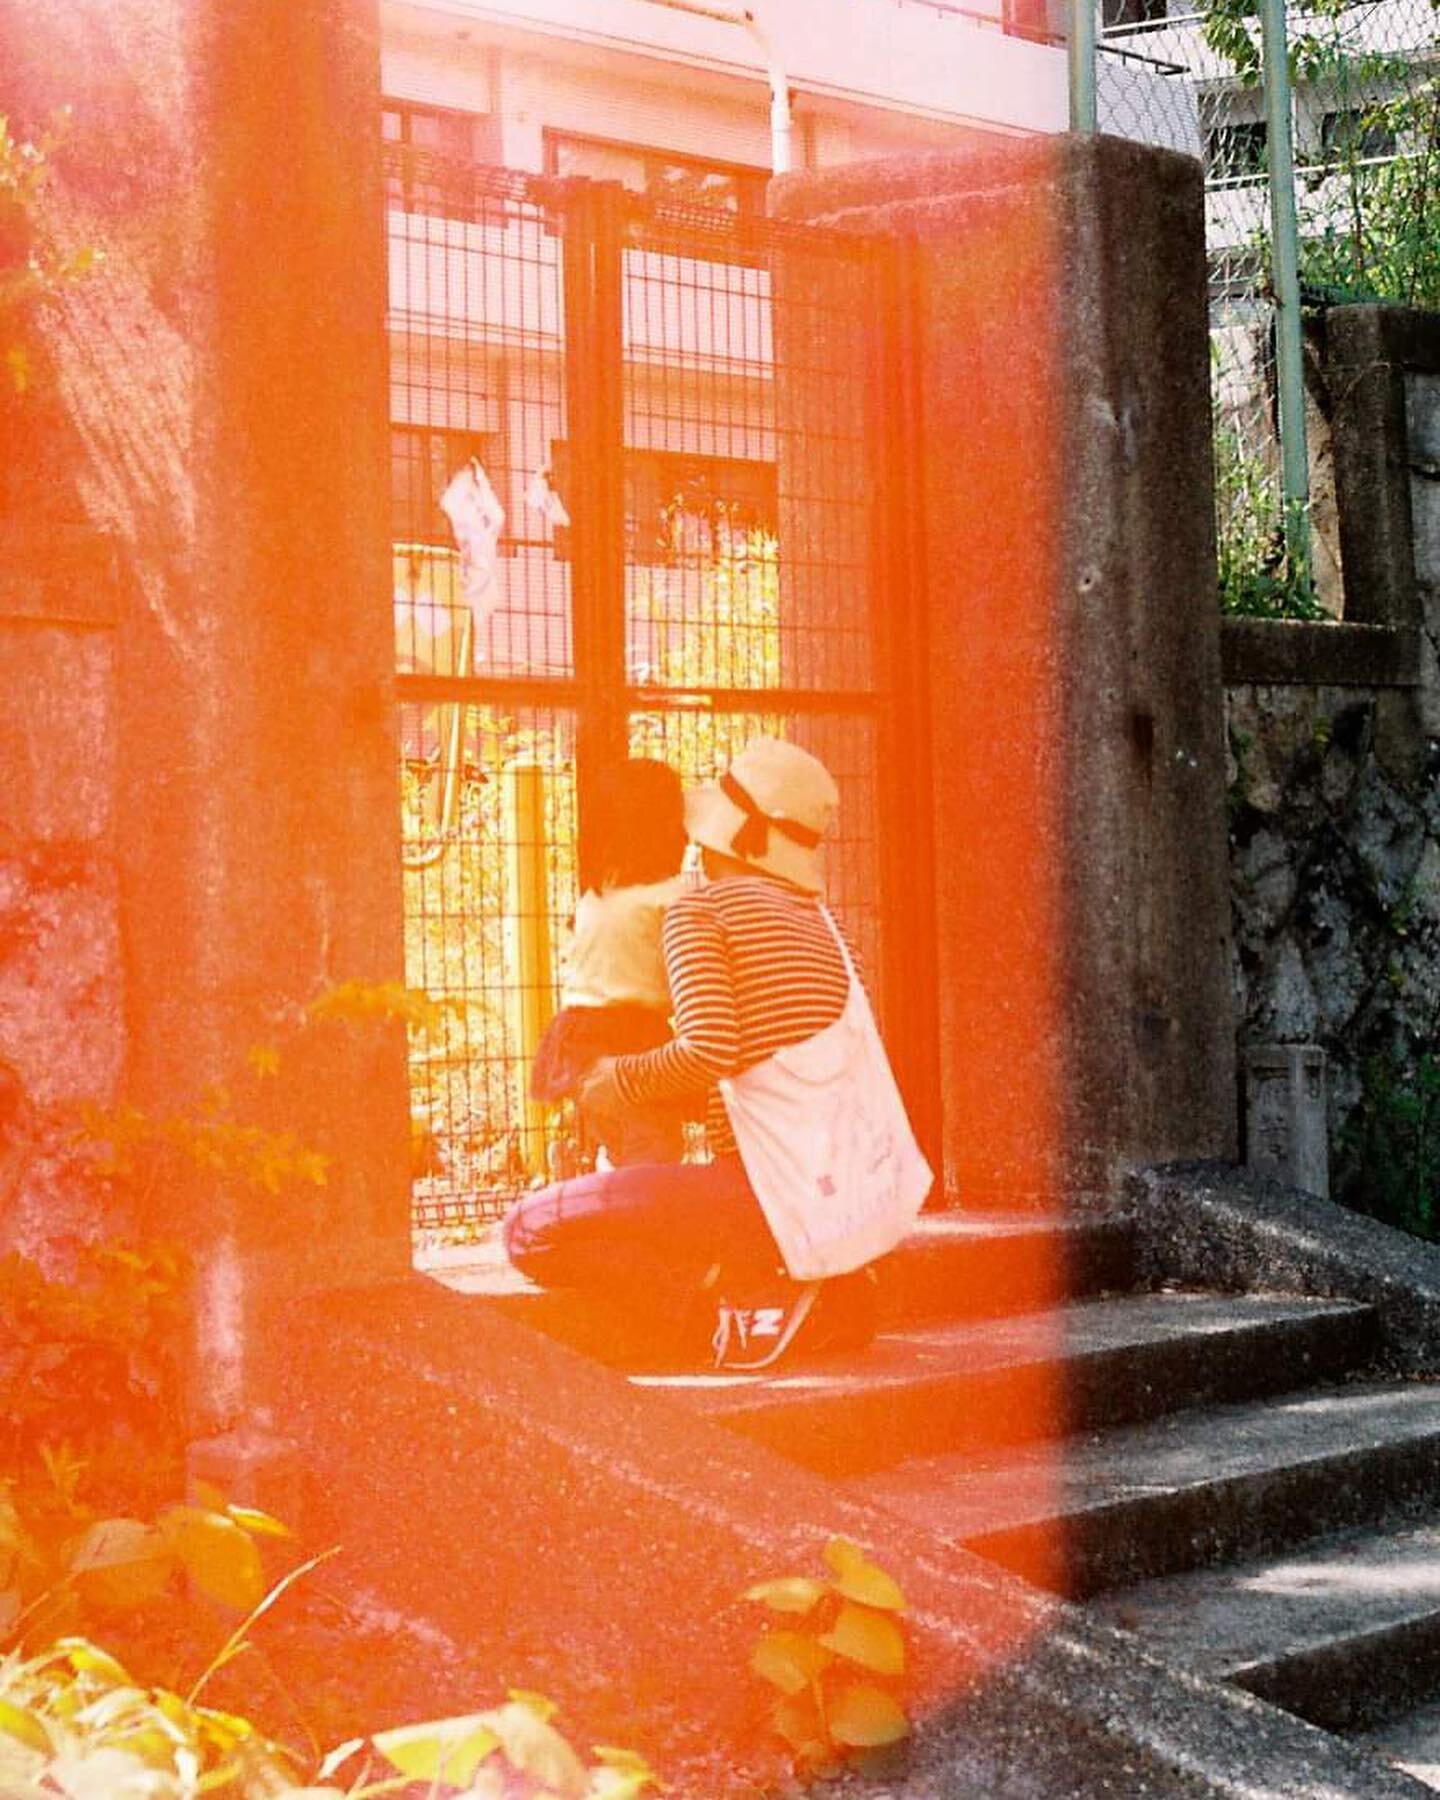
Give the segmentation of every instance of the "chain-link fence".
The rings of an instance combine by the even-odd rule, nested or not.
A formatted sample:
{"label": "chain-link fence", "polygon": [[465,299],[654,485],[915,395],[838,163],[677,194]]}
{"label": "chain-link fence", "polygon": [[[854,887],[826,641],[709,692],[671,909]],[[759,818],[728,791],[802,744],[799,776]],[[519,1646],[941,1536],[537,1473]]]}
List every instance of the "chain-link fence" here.
{"label": "chain-link fence", "polygon": [[[1099,129],[1200,154],[1205,170],[1221,602],[1231,612],[1298,615],[1343,611],[1333,488],[1319,385],[1309,369],[1328,305],[1358,299],[1440,307],[1440,4],[1435,0],[1290,0],[1285,17],[1289,67],[1274,68],[1264,52],[1257,0],[1212,0],[1198,11],[1182,10],[1186,0],[1102,0],[1096,74]],[[1294,446],[1308,421],[1308,529],[1286,537],[1274,223],[1276,216],[1296,247],[1307,398],[1282,429]],[[1271,168],[1284,168],[1283,146],[1271,142],[1275,115],[1289,121],[1294,172],[1272,215]]]}

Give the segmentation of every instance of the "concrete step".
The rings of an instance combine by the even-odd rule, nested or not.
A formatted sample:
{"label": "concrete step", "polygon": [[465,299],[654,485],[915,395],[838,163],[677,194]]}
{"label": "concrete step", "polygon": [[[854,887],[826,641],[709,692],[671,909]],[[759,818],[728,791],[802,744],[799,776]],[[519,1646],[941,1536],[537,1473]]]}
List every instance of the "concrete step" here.
{"label": "concrete step", "polygon": [[[1169,1293],[1090,1300],[1044,1312],[980,1323],[919,1325],[880,1338],[864,1351],[769,1376],[644,1376],[635,1379],[674,1392],[711,1418],[766,1444],[790,1459],[832,1475],[853,1475],[941,1454],[980,1452],[1035,1441],[1051,1444],[1066,1434],[1150,1418],[1175,1410],[1292,1389],[1312,1380],[1334,1379],[1362,1365],[1372,1349],[1374,1321],[1370,1308],[1347,1302],[1264,1296],[1219,1296]],[[1039,1458],[1053,1476],[1054,1451]]]}
{"label": "concrete step", "polygon": [[1321,1538],[1300,1551],[1169,1577],[1107,1593],[1090,1606],[1106,1622],[1136,1634],[1146,1649],[1211,1679],[1228,1681],[1330,1730],[1353,1730],[1393,1716],[1440,1694],[1440,1519]]}
{"label": "concrete step", "polygon": [[913,1461],[853,1483],[855,1490],[1058,1592],[1081,1598],[1110,1587],[1269,1552],[1440,1500],[1440,1384],[1372,1382],[1184,1413],[1129,1428],[1074,1438],[1059,1449],[1034,1445],[999,1455],[939,1457]]}
{"label": "concrete step", "polygon": [[1440,1702],[1433,1702],[1377,1726],[1354,1734],[1354,1741],[1363,1748],[1393,1764],[1399,1770],[1436,1791],[1440,1791]]}
{"label": "concrete step", "polygon": [[[883,1329],[942,1317],[973,1320],[1033,1311],[1052,1305],[1061,1295],[1082,1296],[1130,1287],[1134,1276],[1133,1232],[1114,1220],[1023,1213],[1014,1214],[949,1212],[924,1215],[906,1241],[878,1265],[880,1314]],[[427,1253],[421,1270],[453,1291],[479,1296],[521,1321],[617,1367],[643,1365],[647,1356],[643,1339],[619,1313],[581,1308],[570,1294],[542,1292],[518,1274],[505,1258],[497,1225],[473,1243]]]}

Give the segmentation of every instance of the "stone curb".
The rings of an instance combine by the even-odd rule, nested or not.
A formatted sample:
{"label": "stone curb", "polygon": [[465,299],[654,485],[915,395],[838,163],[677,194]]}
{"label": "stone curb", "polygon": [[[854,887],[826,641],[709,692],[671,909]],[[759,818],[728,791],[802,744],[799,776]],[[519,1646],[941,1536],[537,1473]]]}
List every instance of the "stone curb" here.
{"label": "stone curb", "polygon": [[1380,1367],[1403,1374],[1440,1374],[1440,1248],[1334,1203],[1225,1163],[1179,1163],[1134,1171],[1126,1179],[1118,1211],[1136,1227],[1141,1280],[1170,1281],[1234,1291],[1277,1291],[1362,1301],[1375,1307],[1380,1323]]}

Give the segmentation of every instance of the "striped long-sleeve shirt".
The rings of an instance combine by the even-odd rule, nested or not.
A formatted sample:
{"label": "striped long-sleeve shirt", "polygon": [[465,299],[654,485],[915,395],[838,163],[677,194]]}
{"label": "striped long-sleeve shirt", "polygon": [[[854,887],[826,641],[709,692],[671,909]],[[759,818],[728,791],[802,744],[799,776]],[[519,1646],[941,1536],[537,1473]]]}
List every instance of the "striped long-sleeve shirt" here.
{"label": "striped long-sleeve shirt", "polygon": [[616,1084],[626,1101],[682,1100],[706,1094],[707,1135],[712,1154],[730,1153],[736,1146],[715,1082],[758,1063],[782,1047],[803,1041],[836,1021],[844,1006],[849,984],[845,964],[816,897],[763,877],[726,878],[676,899],[666,913],[662,938],[674,1012],[674,1038],[655,1050],[617,1059]]}

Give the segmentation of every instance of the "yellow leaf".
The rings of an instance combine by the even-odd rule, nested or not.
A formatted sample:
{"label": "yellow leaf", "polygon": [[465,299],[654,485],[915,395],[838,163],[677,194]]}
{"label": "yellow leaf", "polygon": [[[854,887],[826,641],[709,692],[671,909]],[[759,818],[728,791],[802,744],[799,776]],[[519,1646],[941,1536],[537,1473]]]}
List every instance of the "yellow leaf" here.
{"label": "yellow leaf", "polygon": [[833,1661],[831,1652],[814,1639],[801,1632],[776,1629],[762,1636],[751,1651],[750,1666],[755,1673],[787,1695],[799,1694]]}
{"label": "yellow leaf", "polygon": [[18,1741],[30,1749],[47,1756],[53,1755],[53,1747],[49,1734],[40,1718],[28,1709],[0,1699],[0,1732]]}
{"label": "yellow leaf", "polygon": [[130,1676],[116,1658],[84,1638],[63,1638],[54,1646],[55,1650],[62,1653],[76,1672],[96,1675],[115,1685],[130,1685]]}
{"label": "yellow leaf", "polygon": [[877,1688],[864,1684],[855,1684],[841,1690],[831,1699],[828,1711],[829,1732],[837,1743],[856,1748],[870,1748],[896,1742],[908,1735],[909,1725],[903,1710],[893,1696]]}
{"label": "yellow leaf", "polygon": [[114,1747],[138,1759],[152,1769],[173,1770],[175,1762],[175,1740],[157,1725],[147,1725],[135,1731],[117,1735],[111,1740]]}
{"label": "yellow leaf", "polygon": [[651,1773],[627,1772],[612,1768],[602,1768],[595,1771],[588,1793],[596,1800],[636,1800],[648,1788],[659,1789],[659,1783]]}
{"label": "yellow leaf", "polygon": [[903,1612],[906,1608],[903,1594],[893,1579],[871,1562],[855,1544],[839,1537],[830,1539],[824,1550],[825,1561],[834,1573],[836,1589],[844,1598],[885,1611]]}
{"label": "yellow leaf", "polygon": [[636,1775],[655,1781],[656,1777],[647,1760],[638,1753],[627,1748],[600,1745],[592,1747],[592,1753],[601,1764],[627,1775]]}
{"label": "yellow leaf", "polygon": [[250,1536],[225,1514],[202,1507],[177,1506],[162,1514],[157,1525],[194,1584],[209,1597],[244,1611],[257,1605],[265,1593],[265,1581],[259,1552]]}
{"label": "yellow leaf", "polygon": [[800,1615],[810,1612],[828,1590],[827,1584],[820,1580],[808,1577],[791,1577],[762,1582],[746,1590],[743,1598],[763,1604],[778,1612]]}
{"label": "yellow leaf", "polygon": [[807,1689],[801,1693],[780,1700],[776,1705],[772,1716],[777,1731],[797,1756],[808,1759],[824,1756],[830,1752],[825,1726],[812,1691]]}
{"label": "yellow leaf", "polygon": [[513,1700],[484,1716],[498,1738],[502,1750],[516,1770],[529,1776],[536,1782],[554,1789],[560,1800],[582,1800],[589,1782],[584,1767],[565,1738],[525,1702]]}
{"label": "yellow leaf", "polygon": [[533,1713],[543,1721],[548,1722],[553,1719],[559,1709],[557,1703],[537,1691],[519,1688],[509,1688],[507,1694],[509,1699]]}
{"label": "yellow leaf", "polygon": [[225,1510],[234,1522],[253,1536],[264,1536],[290,1539],[294,1534],[288,1526],[271,1515],[255,1508],[230,1503]]}
{"label": "yellow leaf", "polygon": [[904,1672],[905,1660],[904,1638],[894,1618],[888,1614],[846,1601],[842,1606],[829,1632],[819,1639],[820,1643],[840,1657],[884,1675],[898,1675]]}
{"label": "yellow leaf", "polygon": [[76,1591],[85,1603],[106,1608],[134,1608],[152,1600],[166,1586],[173,1569],[173,1559],[165,1538],[152,1527],[132,1518],[101,1519],[89,1526],[71,1546],[66,1561]]}
{"label": "yellow leaf", "polygon": [[486,1716],[477,1714],[393,1728],[372,1736],[373,1745],[400,1773],[418,1781],[447,1782],[459,1788],[469,1783],[481,1763],[499,1747],[500,1740],[486,1722]]}

